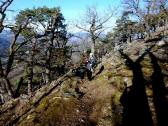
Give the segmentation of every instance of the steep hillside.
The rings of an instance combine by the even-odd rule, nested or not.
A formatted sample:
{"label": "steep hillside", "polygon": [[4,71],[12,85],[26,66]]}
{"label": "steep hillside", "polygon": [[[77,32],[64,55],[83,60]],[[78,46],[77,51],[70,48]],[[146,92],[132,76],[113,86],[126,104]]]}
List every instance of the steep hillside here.
{"label": "steep hillside", "polygon": [[[1,107],[1,113],[0,124],[6,124],[29,125],[98,125],[96,124],[103,125],[110,125],[115,119],[117,115],[113,115],[112,109],[113,100],[117,100],[117,104],[121,104],[118,101],[120,94],[116,92],[119,85],[120,81],[114,82],[122,77],[116,77],[111,79],[113,75],[112,71],[116,65],[120,66],[121,63],[116,60],[120,60],[115,56],[111,57],[109,53],[109,56],[104,57],[103,62],[109,61],[103,64],[105,68],[100,74],[99,69],[99,65],[96,70],[93,77],[94,77],[92,81],[88,81],[87,78],[82,80],[74,75],[70,72],[58,80],[51,83],[50,86],[46,86],[40,89],[36,92],[35,96],[28,99],[27,96],[22,96],[18,99],[6,104]],[[114,98],[115,94],[117,97],[117,99]],[[116,63],[112,65],[112,61]],[[116,109],[117,106],[113,106]],[[115,59],[115,61],[112,60]]]}
{"label": "steep hillside", "polygon": [[[120,125],[122,118],[123,108],[120,102],[120,98],[123,94],[124,90],[132,85],[132,80],[134,76],[132,70],[125,65],[125,59],[121,57],[118,51],[109,53],[105,55],[102,60],[102,63],[98,65],[93,75],[93,78],[90,82],[86,77],[82,80],[74,75],[75,74],[71,71],[65,75],[57,80],[52,82],[50,85],[46,85],[37,91],[35,93],[31,98],[25,95],[21,97],[3,105],[0,109],[0,125],[4,125],[33,126],[37,125],[42,126],[97,126],[113,126]],[[161,57],[164,53],[167,44],[162,45],[158,43],[150,50],[158,59],[159,65],[162,71],[165,87],[168,87],[168,63],[165,57]],[[135,42],[123,46],[123,51],[134,61],[146,51],[145,49],[149,47],[155,43],[146,43],[142,42],[140,43]],[[141,63],[144,78],[149,82],[151,82],[151,76],[154,71],[149,53],[148,55],[147,53]],[[146,86],[146,90],[151,112],[152,112],[152,118],[155,125],[157,125],[156,116],[156,111],[152,102],[153,92],[150,84]],[[101,71],[99,71],[102,65],[105,67]]]}

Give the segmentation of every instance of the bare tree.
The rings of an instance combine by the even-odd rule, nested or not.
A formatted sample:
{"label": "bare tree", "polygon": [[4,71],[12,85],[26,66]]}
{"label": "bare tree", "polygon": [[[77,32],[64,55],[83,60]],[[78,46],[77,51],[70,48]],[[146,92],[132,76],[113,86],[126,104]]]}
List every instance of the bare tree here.
{"label": "bare tree", "polygon": [[1,33],[4,28],[3,22],[6,16],[5,12],[6,12],[7,9],[13,1],[14,0],[1,0],[0,3],[0,31]]}
{"label": "bare tree", "polygon": [[100,35],[108,28],[110,27],[106,27],[106,25],[112,17],[114,15],[111,13],[107,16],[100,16],[96,8],[94,7],[88,7],[86,10],[84,17],[84,20],[83,18],[81,22],[80,20],[80,24],[76,24],[76,27],[81,30],[88,33],[91,40],[91,51],[95,56],[95,48],[96,42],[100,37]]}
{"label": "bare tree", "polygon": [[161,14],[163,11],[164,15],[165,15],[163,20],[165,21],[163,23],[164,25],[167,24],[168,20],[167,16],[168,18],[168,12],[166,6],[168,2],[168,0],[158,0],[159,2],[158,1],[159,6],[158,4],[160,11]]}
{"label": "bare tree", "polygon": [[[123,0],[124,6],[125,4],[126,9],[128,9],[132,14],[133,15],[139,18],[137,19],[144,25],[142,25],[144,28],[147,34],[147,36],[150,36],[150,23],[151,23],[150,21],[152,20],[152,16],[150,16],[154,14],[154,11],[158,10],[155,8],[157,8],[156,4],[157,6],[157,0]],[[144,5],[143,7],[141,6]]]}
{"label": "bare tree", "polygon": [[123,2],[125,6],[128,10],[128,11],[133,12],[131,13],[138,17],[139,20],[143,19],[142,18],[142,10],[140,6],[141,2],[141,0],[123,0]]}

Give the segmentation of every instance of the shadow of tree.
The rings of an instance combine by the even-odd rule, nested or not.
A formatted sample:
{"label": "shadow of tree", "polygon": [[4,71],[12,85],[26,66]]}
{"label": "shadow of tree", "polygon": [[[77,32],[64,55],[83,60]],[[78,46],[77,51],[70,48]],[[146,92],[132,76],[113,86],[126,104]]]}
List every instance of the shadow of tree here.
{"label": "shadow of tree", "polygon": [[118,102],[118,98],[116,101],[116,93],[115,95],[111,97],[111,126],[121,126],[121,121],[122,123],[121,119],[122,121],[122,107],[120,103],[118,104],[117,100]]}
{"label": "shadow of tree", "polygon": [[151,81],[153,92],[153,100],[157,117],[158,126],[168,126],[168,100],[166,100],[167,90],[165,86],[164,81],[163,75],[161,71],[161,69],[159,65],[156,57],[150,52],[149,51],[149,56],[151,59],[151,64],[152,62],[154,72],[153,73],[151,77]]}
{"label": "shadow of tree", "polygon": [[122,126],[153,126],[153,123],[147,97],[145,89],[146,81],[144,78],[140,63],[143,59],[147,52],[143,53],[136,61],[134,61],[121,51],[120,52],[121,56],[126,59],[126,64],[133,72],[133,78],[132,82],[133,82],[132,86],[128,87],[126,87],[120,99],[120,101],[123,107],[123,111]]}

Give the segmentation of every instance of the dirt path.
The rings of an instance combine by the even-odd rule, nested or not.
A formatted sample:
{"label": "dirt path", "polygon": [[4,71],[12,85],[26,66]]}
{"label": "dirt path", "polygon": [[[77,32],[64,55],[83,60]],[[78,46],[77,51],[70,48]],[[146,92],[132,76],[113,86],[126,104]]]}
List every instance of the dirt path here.
{"label": "dirt path", "polygon": [[[34,107],[29,111],[22,117],[16,122],[16,125],[21,126],[47,125],[60,126],[99,126],[97,125],[104,126],[110,126],[112,122],[108,120],[108,124],[106,118],[108,119],[111,118],[111,98],[113,93],[114,95],[114,90],[113,86],[109,83],[107,76],[108,71],[104,70],[101,74],[97,75],[92,81],[90,81],[86,78],[82,80],[76,78],[69,78],[65,81],[65,85],[63,81],[63,86],[67,86],[66,89],[71,90],[75,90],[73,88],[69,89],[69,85],[73,84],[71,83],[78,83],[78,87],[80,92],[84,94],[83,97],[79,97],[71,95],[67,97],[65,93],[66,92],[61,93],[61,85],[50,93],[41,98],[41,99],[37,106]],[[5,120],[8,120],[8,116],[10,119],[12,115],[24,115],[21,113],[26,112],[28,108],[31,108],[32,100],[28,101],[25,101],[25,103],[21,103],[16,101],[16,107],[12,108],[13,111],[9,110],[9,115],[7,114],[6,118],[2,120],[0,118],[0,123],[4,125]],[[41,96],[43,91],[45,92],[49,89],[48,85],[46,88],[39,90],[37,97]],[[102,121],[106,120],[106,124]],[[72,91],[72,94],[76,92]]]}
{"label": "dirt path", "polygon": [[107,120],[102,118],[107,118],[105,117],[111,118],[112,110],[112,105],[111,100],[112,96],[115,92],[115,88],[111,85],[110,86],[109,81],[106,75],[108,71],[104,70],[101,74],[97,75],[94,79],[90,81],[86,78],[84,80],[80,81],[79,87],[81,92],[85,93],[84,94],[84,95],[80,100],[82,105],[84,105],[85,111],[83,111],[87,113],[85,118],[89,120],[89,126],[95,126],[99,125],[104,126],[108,126],[112,125],[111,119]]}

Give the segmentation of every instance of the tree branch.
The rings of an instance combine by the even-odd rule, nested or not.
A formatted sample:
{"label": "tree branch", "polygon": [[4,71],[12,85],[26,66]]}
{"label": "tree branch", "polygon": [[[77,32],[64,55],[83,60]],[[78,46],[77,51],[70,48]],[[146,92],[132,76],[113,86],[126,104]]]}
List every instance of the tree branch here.
{"label": "tree branch", "polygon": [[14,53],[15,53],[24,45],[30,41],[28,40],[23,42],[15,49]]}
{"label": "tree branch", "polygon": [[28,19],[27,19],[25,24],[23,25],[24,26],[20,25],[18,30],[16,34],[15,35],[10,47],[10,52],[11,52],[15,49],[13,49],[15,44],[16,44],[17,39],[22,31],[22,30],[26,28],[29,22],[29,16]]}
{"label": "tree branch", "polygon": [[[14,0],[7,0],[5,4],[3,5],[5,6],[3,10],[1,11],[4,13],[8,7],[13,1]],[[6,3],[6,7],[5,5]],[[2,6],[2,8],[3,8],[3,7]]]}
{"label": "tree branch", "polygon": [[89,32],[91,31],[84,28],[77,25],[76,26],[77,28],[83,30],[87,32]]}
{"label": "tree branch", "polygon": [[104,24],[112,18],[113,14],[111,14],[108,18],[101,22],[100,23],[96,28],[96,30],[98,30],[102,28],[103,24]]}

